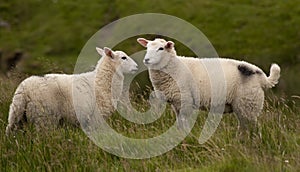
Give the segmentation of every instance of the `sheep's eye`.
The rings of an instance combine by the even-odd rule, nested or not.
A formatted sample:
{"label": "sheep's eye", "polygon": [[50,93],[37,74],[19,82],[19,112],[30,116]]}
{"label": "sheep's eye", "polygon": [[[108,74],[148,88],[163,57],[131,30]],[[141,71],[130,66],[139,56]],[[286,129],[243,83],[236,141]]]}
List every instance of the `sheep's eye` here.
{"label": "sheep's eye", "polygon": [[165,48],[161,47],[157,50],[165,50],[163,49]]}
{"label": "sheep's eye", "polygon": [[126,60],[128,58],[124,56],[122,57],[121,58],[121,59]]}

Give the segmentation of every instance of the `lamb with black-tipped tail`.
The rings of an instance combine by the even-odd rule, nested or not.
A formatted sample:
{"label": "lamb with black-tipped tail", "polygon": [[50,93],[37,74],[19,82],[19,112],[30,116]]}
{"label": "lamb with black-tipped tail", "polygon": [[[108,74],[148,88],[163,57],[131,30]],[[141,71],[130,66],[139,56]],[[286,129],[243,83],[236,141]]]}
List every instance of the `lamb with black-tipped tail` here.
{"label": "lamb with black-tipped tail", "polygon": [[[274,87],[278,82],[280,75],[280,67],[276,64],[272,64],[269,77],[258,67],[252,64],[242,61],[220,58],[196,58],[177,56],[173,42],[162,39],[156,39],[152,41],[141,38],[136,40],[143,46],[148,49],[144,58],[144,63],[149,69],[149,76],[155,90],[163,93],[168,102],[170,102],[177,116],[179,115],[180,109],[193,104],[201,109],[211,108],[213,106],[217,107],[225,98],[225,112],[234,112],[238,117],[241,128],[248,128],[249,124],[257,124],[257,118],[263,109],[264,99],[264,89]],[[224,96],[214,89],[220,89],[226,89]],[[216,104],[211,104],[213,97]],[[182,98],[185,98],[185,102],[181,102]],[[212,85],[213,81],[217,85]]]}

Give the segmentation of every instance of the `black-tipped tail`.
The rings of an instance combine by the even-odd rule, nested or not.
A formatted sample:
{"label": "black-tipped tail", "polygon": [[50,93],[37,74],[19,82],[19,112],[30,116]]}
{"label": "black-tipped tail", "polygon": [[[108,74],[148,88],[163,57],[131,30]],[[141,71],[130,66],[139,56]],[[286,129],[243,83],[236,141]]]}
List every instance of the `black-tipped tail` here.
{"label": "black-tipped tail", "polygon": [[242,64],[240,64],[239,66],[238,64],[238,69],[242,75],[249,76],[254,75],[256,72],[251,69],[247,66]]}

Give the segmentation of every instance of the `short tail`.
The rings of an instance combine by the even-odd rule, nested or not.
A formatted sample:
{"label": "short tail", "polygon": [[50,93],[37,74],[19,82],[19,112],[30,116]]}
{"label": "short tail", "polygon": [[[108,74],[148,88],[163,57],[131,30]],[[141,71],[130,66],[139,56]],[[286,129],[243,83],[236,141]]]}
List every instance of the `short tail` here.
{"label": "short tail", "polygon": [[12,132],[18,128],[20,124],[24,119],[26,120],[25,112],[26,104],[25,93],[23,88],[21,87],[23,86],[19,86],[16,91],[13,98],[12,102],[10,106],[8,120],[8,124],[6,128],[6,135],[10,135],[11,133]]}
{"label": "short tail", "polygon": [[275,86],[277,84],[280,77],[280,67],[276,64],[272,64],[270,70],[270,74],[266,81],[267,81],[265,85],[266,88],[271,88]]}

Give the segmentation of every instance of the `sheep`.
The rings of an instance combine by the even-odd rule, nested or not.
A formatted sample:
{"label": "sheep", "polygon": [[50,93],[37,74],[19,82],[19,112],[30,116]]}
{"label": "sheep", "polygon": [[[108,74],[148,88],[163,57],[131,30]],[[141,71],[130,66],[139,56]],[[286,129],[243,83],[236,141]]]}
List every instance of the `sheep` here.
{"label": "sheep", "polygon": [[[216,71],[220,66],[224,72],[219,74],[214,73],[215,76],[220,75],[224,75],[226,92],[223,97],[216,95],[217,99],[216,102],[222,102],[225,96],[225,113],[234,112],[238,118],[239,124],[239,128],[243,131],[257,125],[257,118],[263,109],[264,97],[264,89],[271,88],[277,84],[280,76],[280,67],[276,64],[272,64],[270,70],[269,78],[261,69],[254,65],[246,62],[232,59],[214,58],[197,58],[177,56],[173,42],[162,39],[156,39],[152,41],[142,38],[138,38],[137,42],[148,49],[143,61],[149,70],[149,76],[155,90],[161,92],[173,108],[178,119],[184,120],[185,117],[179,116],[180,107],[184,108],[186,106],[202,110],[206,110],[212,106],[219,106],[210,104],[212,97],[212,87],[206,67],[211,71]],[[184,97],[185,102],[182,102],[182,97]],[[188,69],[189,73],[184,68]]]}
{"label": "sheep", "polygon": [[[101,109],[101,115],[109,115],[113,110],[113,106],[109,97],[111,97],[111,85],[112,79],[116,74],[119,83],[123,82],[123,74],[136,72],[138,68],[137,63],[122,51],[113,51],[106,47],[103,49],[97,47],[96,50],[102,57],[98,62],[96,68],[92,71],[86,73],[69,75],[67,74],[48,74],[42,77],[38,76],[31,76],[20,83],[16,90],[9,110],[8,123],[6,130],[7,135],[19,128],[25,122],[33,123],[35,127],[39,130],[42,128],[51,128],[59,126],[63,121],[79,127],[79,122],[76,115],[78,108],[73,105],[74,98],[83,98],[81,97],[75,97],[72,87],[76,81],[77,93],[81,93],[88,92],[88,89],[94,89],[95,91],[98,109]],[[117,85],[122,86],[122,84]]]}

